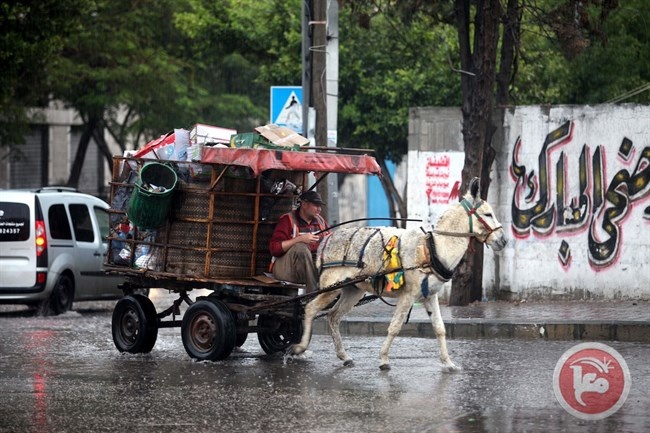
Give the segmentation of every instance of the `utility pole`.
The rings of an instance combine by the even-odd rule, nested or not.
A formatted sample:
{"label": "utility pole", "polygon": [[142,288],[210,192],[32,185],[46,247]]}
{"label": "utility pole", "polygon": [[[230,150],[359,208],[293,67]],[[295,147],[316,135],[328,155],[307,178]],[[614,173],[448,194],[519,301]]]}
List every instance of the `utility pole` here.
{"label": "utility pole", "polygon": [[[327,29],[327,0],[313,0],[313,20],[310,22],[312,31],[312,45],[310,49],[312,60],[312,72],[311,83],[312,103],[315,113],[315,142],[316,146],[327,146],[327,108],[326,71]],[[327,182],[321,182],[318,186],[318,190],[322,197],[329,199],[329,186]]]}
{"label": "utility pole", "polygon": [[[315,146],[324,147],[337,144],[328,140],[329,130],[336,136],[338,80],[338,3],[334,0],[304,0],[302,8],[303,102],[303,128],[309,139],[313,137]],[[329,174],[326,182],[321,182],[318,186],[318,192],[328,201],[327,212],[327,219],[330,224],[337,224],[339,219],[338,210],[338,179],[336,174]],[[333,35],[328,35],[328,31],[333,31]],[[330,44],[330,36],[334,43]],[[327,79],[331,75],[333,79]]]}

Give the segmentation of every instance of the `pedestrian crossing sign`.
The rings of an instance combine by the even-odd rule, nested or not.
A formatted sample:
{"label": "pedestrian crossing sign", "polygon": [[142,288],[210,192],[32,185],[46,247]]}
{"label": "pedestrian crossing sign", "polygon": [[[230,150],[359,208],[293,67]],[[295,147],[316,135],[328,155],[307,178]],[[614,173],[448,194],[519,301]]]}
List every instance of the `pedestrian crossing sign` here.
{"label": "pedestrian crossing sign", "polygon": [[279,126],[285,126],[295,131],[300,134],[303,134],[302,105],[302,86],[271,86],[270,106],[270,122]]}

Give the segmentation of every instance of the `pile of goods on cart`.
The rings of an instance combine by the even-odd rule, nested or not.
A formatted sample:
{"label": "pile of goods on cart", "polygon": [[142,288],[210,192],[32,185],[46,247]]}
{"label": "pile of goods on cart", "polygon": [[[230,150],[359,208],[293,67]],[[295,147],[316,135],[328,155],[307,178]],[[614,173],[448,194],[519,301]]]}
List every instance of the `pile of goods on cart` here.
{"label": "pile of goods on cart", "polygon": [[148,143],[138,151],[127,151],[124,156],[114,158],[110,213],[112,229],[107,269],[146,275],[150,277],[190,276],[198,281],[211,281],[224,278],[250,278],[265,274],[271,259],[268,245],[275,220],[295,206],[297,196],[314,183],[313,173],[343,172],[350,173],[379,173],[379,167],[373,158],[364,154],[347,155],[316,151],[308,146],[309,140],[289,128],[271,124],[255,128],[254,132],[238,133],[233,129],[197,124],[191,130],[176,129]]}

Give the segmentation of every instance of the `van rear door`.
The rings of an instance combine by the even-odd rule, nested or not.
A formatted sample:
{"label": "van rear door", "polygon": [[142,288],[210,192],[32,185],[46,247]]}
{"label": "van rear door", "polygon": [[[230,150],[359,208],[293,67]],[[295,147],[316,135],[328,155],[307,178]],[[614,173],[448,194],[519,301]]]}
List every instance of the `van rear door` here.
{"label": "van rear door", "polygon": [[[4,192],[0,204],[0,292],[25,293],[40,291],[43,285],[37,286],[37,271],[47,272],[47,257],[37,261],[36,244],[35,221],[39,216],[42,221],[39,202],[35,195],[25,192],[20,193]],[[38,270],[38,262],[42,262],[42,267]],[[46,250],[43,254],[47,254]]]}

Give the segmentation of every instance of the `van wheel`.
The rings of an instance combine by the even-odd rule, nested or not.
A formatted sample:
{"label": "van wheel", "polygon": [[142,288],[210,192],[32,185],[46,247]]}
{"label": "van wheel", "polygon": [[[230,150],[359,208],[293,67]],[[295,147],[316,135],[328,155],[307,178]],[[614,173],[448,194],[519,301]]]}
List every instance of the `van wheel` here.
{"label": "van wheel", "polygon": [[61,275],[58,279],[49,298],[42,303],[39,309],[44,315],[58,315],[66,312],[72,308],[74,297],[74,285],[71,278],[66,275]]}

